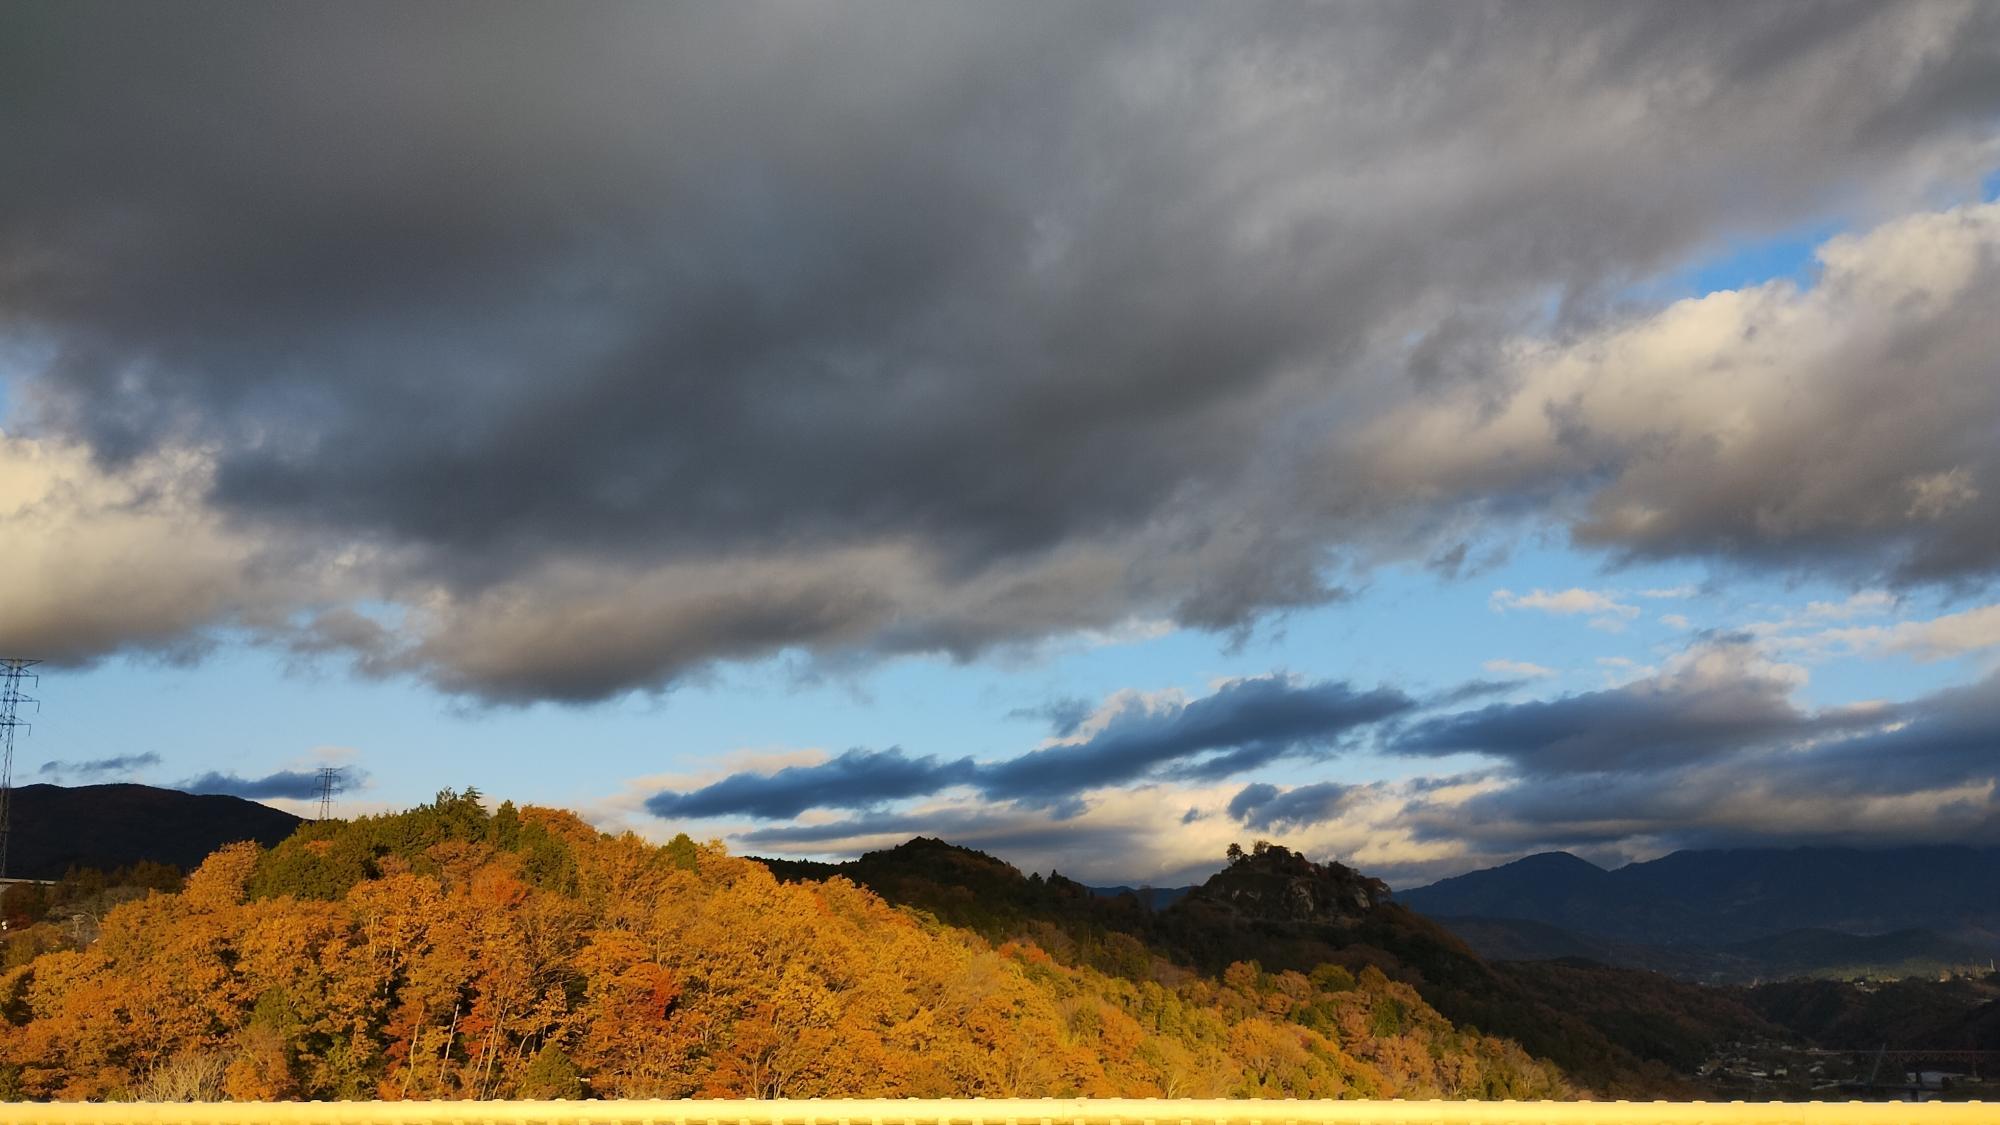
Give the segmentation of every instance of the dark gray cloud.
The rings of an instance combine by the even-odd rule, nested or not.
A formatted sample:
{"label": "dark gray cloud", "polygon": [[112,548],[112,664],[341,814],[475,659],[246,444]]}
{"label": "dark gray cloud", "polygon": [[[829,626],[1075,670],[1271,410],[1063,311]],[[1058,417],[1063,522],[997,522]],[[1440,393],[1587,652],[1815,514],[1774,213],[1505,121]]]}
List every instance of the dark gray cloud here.
{"label": "dark gray cloud", "polygon": [[1796,738],[1833,720],[1810,718],[1791,701],[1799,680],[1781,667],[1766,664],[1754,647],[1737,639],[1691,649],[1672,670],[1614,688],[1542,701],[1503,703],[1416,722],[1395,738],[1394,750],[1411,755],[1485,754],[1509,760],[1521,773],[1539,776],[1581,773],[1617,773],[1678,765],[1739,751],[1777,739]]}
{"label": "dark gray cloud", "polygon": [[898,749],[879,751],[851,750],[819,765],[789,767],[770,773],[739,772],[695,791],[659,793],[646,801],[647,810],[660,817],[752,816],[769,819],[787,818],[811,808],[872,808],[897,799],[927,796],[955,786],[969,786],[989,799],[1053,809],[1061,816],[1080,812],[1079,796],[1087,791],[1152,779],[1211,780],[1229,777],[1284,758],[1332,754],[1353,736],[1415,707],[1415,700],[1393,689],[1360,690],[1340,682],[1299,683],[1281,675],[1231,681],[1207,696],[1186,703],[1130,701],[1085,739],[1059,743],[992,763],[910,756]]}
{"label": "dark gray cloud", "polygon": [[1090,700],[1078,697],[1066,697],[1049,701],[1034,707],[1014,709],[1008,713],[1008,718],[1034,719],[1048,724],[1053,735],[1060,738],[1070,737],[1094,711],[1094,705]]}
{"label": "dark gray cloud", "polygon": [[746,815],[767,819],[790,818],[810,808],[869,808],[902,798],[923,796],[973,781],[979,769],[969,757],[948,762],[933,756],[911,757],[898,748],[879,751],[852,749],[818,765],[787,767],[768,774],[742,772],[691,792],[656,794],[644,803],[648,811],[663,818],[679,818]]}
{"label": "dark gray cloud", "polygon": [[[949,795],[918,808],[876,808],[824,823],[765,825],[738,837],[748,846],[788,854],[847,854],[892,845],[913,835],[937,835],[990,850],[1020,864],[1086,870],[1098,881],[1183,881],[1211,870],[1231,825],[1321,854],[1339,854],[1408,886],[1539,851],[1564,848],[1610,864],[1680,848],[1811,844],[1878,845],[2000,838],[2000,672],[1905,701],[1810,710],[1792,701],[1803,682],[1797,670],[1768,662],[1742,637],[1710,636],[1634,683],[1602,693],[1476,709],[1457,717],[1453,731],[1481,730],[1489,750],[1517,734],[1498,764],[1467,772],[1389,782],[1250,782],[1223,799],[1188,807],[1183,790],[1161,783],[1101,795],[1079,816],[1056,801],[995,801],[971,782],[972,798]],[[1756,685],[1754,706],[1707,688],[1730,681]],[[1661,733],[1675,708],[1709,712],[1709,720]],[[1598,752],[1621,741],[1635,748],[1625,753]],[[1398,719],[1380,728],[1393,740]]]}
{"label": "dark gray cloud", "polygon": [[1503,695],[1528,685],[1531,681],[1527,679],[1512,679],[1502,680],[1481,679],[1469,681],[1433,695],[1425,701],[1428,708],[1442,709],[1465,704],[1483,698]]}
{"label": "dark gray cloud", "polygon": [[[320,794],[320,779],[314,770],[284,770],[253,778],[212,771],[178,783],[173,787],[189,793],[230,795],[255,800],[286,798],[303,800],[317,798]],[[335,792],[345,792],[354,782],[344,774],[335,781]]]}
{"label": "dark gray cloud", "polygon": [[[1476,851],[1495,854],[1550,848],[1670,848],[1793,843],[1891,843],[1961,839],[2000,840],[2000,673],[1898,704],[1795,714],[1787,723],[1757,723],[1729,745],[1672,740],[1687,753],[1619,755],[1615,768],[1535,773],[1532,764],[1508,783],[1465,801],[1436,806],[1419,794],[1404,817],[1424,838],[1460,840]],[[1657,716],[1623,708],[1592,711],[1602,723],[1616,715],[1633,741],[1647,743]],[[1547,705],[1524,704],[1525,727],[1541,728]],[[1616,730],[1606,725],[1597,733],[1615,740]],[[1533,764],[1532,750],[1519,759]]]}
{"label": "dark gray cloud", "polygon": [[1151,706],[1135,701],[1112,716],[1101,729],[1080,742],[1056,744],[981,768],[979,784],[989,796],[1017,800],[1059,800],[1087,790],[1155,776],[1186,780],[1214,780],[1236,775],[1286,757],[1333,751],[1351,734],[1414,708],[1415,700],[1391,688],[1363,690],[1339,681],[1301,684],[1280,675],[1233,680],[1207,696],[1179,705]]}
{"label": "dark gray cloud", "polygon": [[1001,823],[1014,823],[1016,819],[989,813],[950,810],[940,814],[931,813],[919,814],[885,812],[814,824],[767,826],[740,834],[735,838],[750,846],[778,847],[791,851],[812,851],[822,846],[853,845],[856,841],[873,837],[897,837],[896,843],[916,835],[942,836],[957,844],[967,832],[981,831]]}
{"label": "dark gray cloud", "polygon": [[1350,798],[1363,787],[1331,782],[1323,782],[1282,788],[1266,783],[1254,783],[1239,791],[1226,808],[1229,815],[1251,829],[1262,831],[1285,831],[1309,827],[1337,818],[1346,807]]}
{"label": "dark gray cloud", "polygon": [[[2000,673],[1992,673],[1973,683],[1952,687],[1888,709],[1880,715],[1861,732],[1816,745],[1793,766],[1817,791],[1854,796],[1879,795],[1886,797],[1927,790],[2000,782]],[[1989,796],[1989,814],[1995,814],[2000,791]]]}
{"label": "dark gray cloud", "polygon": [[143,753],[80,761],[51,760],[42,764],[39,771],[43,775],[93,777],[108,774],[127,774],[159,765],[163,759],[155,752]]}
{"label": "dark gray cloud", "polygon": [[[666,684],[712,661],[781,652],[953,654],[1145,617],[1219,630],[1341,596],[1331,576],[1358,543],[1463,565],[1466,518],[1571,518],[1565,497],[1612,497],[1575,519],[1580,538],[1608,549],[1733,554],[1735,509],[1632,531],[1620,514],[1658,495],[1601,441],[1412,482],[1354,459],[1346,437],[1387,402],[1469,394],[1504,402],[1494,346],[1557,299],[1565,332],[1604,314],[1604,295],[1728,239],[1978,179],[2000,98],[1995,9],[1982,5],[1027,5],[528,5],[384,4],[132,7],[21,3],[0,12],[0,146],[0,326],[31,360],[18,408],[29,430],[83,443],[114,473],[161,451],[202,450],[185,488],[231,531],[228,578],[154,601],[200,608],[69,651],[74,659],[229,623],[489,700],[590,700]],[[1877,463],[1871,505],[1892,494],[1937,517],[1810,520],[1771,558],[1875,558],[1884,535],[1942,574],[1989,574],[2000,548],[1963,496],[2000,496],[1973,455],[1991,432],[1984,404],[1914,420],[1918,446],[1966,453],[1967,477],[1900,453]],[[1930,386],[1963,387],[1979,327],[1926,319]],[[12,641],[54,650],[74,635],[53,610]],[[362,621],[328,605],[406,606],[407,620]],[[1741,468],[1748,481],[1800,451],[1779,444]],[[63,603],[82,615],[107,592],[78,587]]]}

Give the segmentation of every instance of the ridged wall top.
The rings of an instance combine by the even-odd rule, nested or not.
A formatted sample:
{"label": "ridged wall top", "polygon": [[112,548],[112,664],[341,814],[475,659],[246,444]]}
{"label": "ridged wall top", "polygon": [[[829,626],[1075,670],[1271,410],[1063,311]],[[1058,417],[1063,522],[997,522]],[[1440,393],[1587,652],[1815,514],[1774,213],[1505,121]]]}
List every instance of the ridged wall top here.
{"label": "ridged wall top", "polygon": [[1972,1102],[1890,1103],[1520,1102],[1370,1101],[911,1100],[851,1101],[524,1101],[217,1103],[45,1103],[0,1105],[0,1125],[250,1125],[257,1122],[308,1125],[1083,1125],[1901,1125],[1991,1125],[2000,1121],[2000,1104]]}

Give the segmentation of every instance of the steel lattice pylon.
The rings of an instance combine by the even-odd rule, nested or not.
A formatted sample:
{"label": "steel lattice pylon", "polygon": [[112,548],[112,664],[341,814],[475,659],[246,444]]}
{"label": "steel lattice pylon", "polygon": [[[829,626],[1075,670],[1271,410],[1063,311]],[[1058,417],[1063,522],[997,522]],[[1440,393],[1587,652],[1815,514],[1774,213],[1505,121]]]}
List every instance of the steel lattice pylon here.
{"label": "steel lattice pylon", "polygon": [[341,787],[342,771],[339,767],[320,767],[318,771],[319,797],[318,820],[323,821],[330,819],[333,794]]}
{"label": "steel lattice pylon", "polygon": [[8,873],[8,846],[11,829],[11,802],[12,770],[17,730],[31,726],[19,716],[23,704],[38,705],[38,701],[22,692],[22,682],[35,683],[39,678],[28,669],[42,662],[36,659],[14,658],[0,658],[0,879]]}

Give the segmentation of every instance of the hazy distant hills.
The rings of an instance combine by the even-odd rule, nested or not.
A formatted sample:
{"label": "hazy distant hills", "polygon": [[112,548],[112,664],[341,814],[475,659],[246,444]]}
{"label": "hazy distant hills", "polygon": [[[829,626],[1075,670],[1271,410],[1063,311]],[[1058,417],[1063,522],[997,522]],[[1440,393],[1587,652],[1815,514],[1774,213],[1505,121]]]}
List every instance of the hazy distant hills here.
{"label": "hazy distant hills", "polygon": [[1163,888],[1147,886],[1135,887],[1121,885],[1112,887],[1088,886],[1087,890],[1096,897],[1107,899],[1115,899],[1123,895],[1130,894],[1149,910],[1162,910],[1177,902],[1195,888],[1191,886]]}
{"label": "hazy distant hills", "polygon": [[1484,957],[1497,961],[1529,961],[1580,958],[1609,965],[1650,970],[1689,980],[1736,983],[1804,977],[1921,976],[1982,965],[1996,954],[1987,947],[1946,937],[1926,929],[1910,929],[1877,935],[1856,935],[1821,929],[1803,929],[1721,946],[1658,946],[1603,938],[1521,919],[1440,916],[1436,919]]}
{"label": "hazy distant hills", "polygon": [[1834,931],[1810,929],[1798,930],[1724,947],[1721,951],[1725,956],[1740,956],[1760,967],[1762,976],[1778,978],[1811,975],[1845,976],[1887,970],[1898,976],[1928,975],[1942,969],[1959,968],[1985,961],[1996,953],[1992,946],[1978,946],[1917,928],[1876,935],[1854,935]]}
{"label": "hazy distant hills", "polygon": [[7,876],[21,878],[59,879],[71,866],[110,870],[146,859],[191,869],[223,844],[250,839],[271,846],[289,836],[302,819],[281,810],[232,796],[199,795],[135,784],[111,784],[68,787],[36,783],[13,790]]}
{"label": "hazy distant hills", "polygon": [[1920,974],[1983,962],[2000,948],[2000,848],[1932,846],[1877,850],[1820,848],[1689,851],[1608,871],[1566,853],[1546,853],[1397,894],[1397,901],[1441,921],[1488,958],[1522,960],[1581,957],[1696,979],[1738,980],[1806,975]]}

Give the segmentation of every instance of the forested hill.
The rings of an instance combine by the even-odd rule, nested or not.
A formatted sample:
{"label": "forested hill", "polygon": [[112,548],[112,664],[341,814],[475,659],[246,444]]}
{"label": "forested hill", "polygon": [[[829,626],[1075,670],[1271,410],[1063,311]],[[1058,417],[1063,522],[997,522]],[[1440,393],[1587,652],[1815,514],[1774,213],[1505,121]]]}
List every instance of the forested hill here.
{"label": "forested hill", "polygon": [[200,795],[136,784],[110,784],[67,787],[37,783],[13,789],[7,875],[20,878],[57,879],[73,866],[109,870],[144,862],[164,863],[189,871],[225,843],[250,839],[269,846],[287,838],[302,822],[299,817],[259,803],[227,795]]}
{"label": "forested hill", "polygon": [[1863,989],[1832,981],[1795,981],[1769,984],[1745,991],[1748,1001],[1763,1014],[1809,1040],[1825,1047],[1865,1050],[1892,1043],[1904,1050],[2000,1051],[2000,972],[1982,977],[1958,977],[1947,980],[1907,980],[1882,983]]}
{"label": "forested hill", "polygon": [[[1559,1071],[1503,1039],[1451,1024],[1412,987],[1372,966],[1178,965],[1123,932],[1090,937],[1019,913],[1025,931],[1002,942],[895,906],[844,878],[782,883],[762,864],[680,837],[665,846],[595,831],[570,813],[505,805],[489,813],[475,796],[444,793],[432,804],[404,814],[304,825],[275,848],[231,844],[208,858],[177,893],[150,892],[89,919],[63,906],[60,919],[10,931],[0,981],[0,1097],[72,1098],[992,1097],[1155,1096],[1541,1098],[1575,1093]],[[940,847],[926,853],[947,867],[971,854]],[[1050,881],[1056,895],[1090,897],[1071,883]]]}
{"label": "forested hill", "polygon": [[997,942],[1025,936],[1110,972],[1133,974],[1155,959],[1225,976],[1241,964],[1261,973],[1314,972],[1331,965],[1351,974],[1376,972],[1414,988],[1426,1003],[1461,1026],[1502,1034],[1564,1067],[1573,1079],[1601,1092],[1640,1097],[1689,1092],[1675,1077],[1692,1071],[1716,1041],[1784,1034],[1730,995],[1680,984],[1654,974],[1592,966],[1490,965],[1435,923],[1389,900],[1385,884],[1335,863],[1314,863],[1281,847],[1258,846],[1161,911],[1148,910],[1133,896],[1105,899],[1059,874],[1026,876],[992,856],[924,838],[841,864],[765,860],[782,878],[811,880],[843,877]]}

